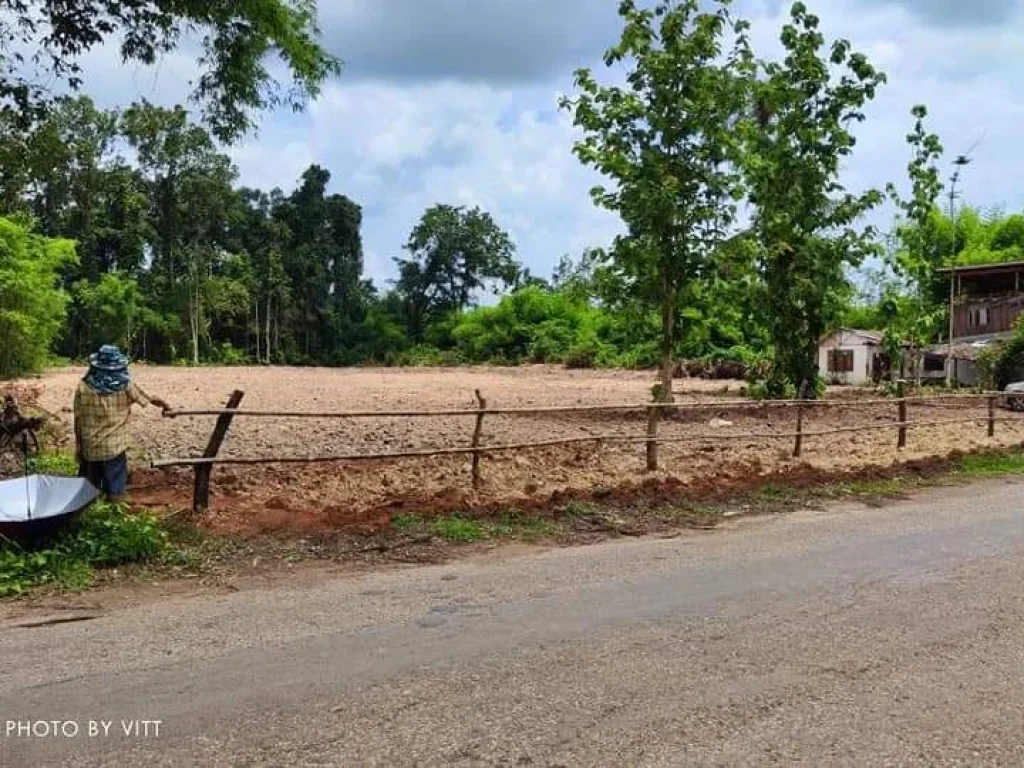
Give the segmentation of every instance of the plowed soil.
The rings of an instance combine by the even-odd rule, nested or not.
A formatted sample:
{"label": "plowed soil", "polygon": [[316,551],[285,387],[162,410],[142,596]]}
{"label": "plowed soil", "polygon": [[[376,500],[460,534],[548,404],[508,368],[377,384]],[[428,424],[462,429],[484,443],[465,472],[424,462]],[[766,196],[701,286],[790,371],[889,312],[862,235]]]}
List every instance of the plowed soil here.
{"label": "plowed soil", "polygon": [[[209,524],[224,530],[249,531],[304,530],[381,525],[396,513],[542,504],[553,498],[617,491],[661,481],[679,495],[701,495],[710,488],[742,486],[759,477],[781,473],[856,472],[960,452],[1015,445],[1024,441],[1024,421],[999,422],[994,439],[986,437],[986,404],[972,400],[910,406],[910,420],[977,419],[977,423],[913,428],[905,449],[897,450],[895,428],[805,438],[802,459],[793,459],[793,439],[764,437],[722,440],[722,436],[741,432],[786,433],[795,430],[795,411],[721,408],[664,417],[658,430],[661,438],[702,438],[660,446],[660,471],[646,473],[644,444],[607,443],[549,447],[487,454],[482,461],[483,483],[472,487],[469,455],[338,463],[216,467]],[[548,367],[451,369],[138,368],[135,380],[150,394],[162,396],[178,409],[221,408],[234,388],[245,392],[242,408],[307,411],[474,409],[478,388],[490,407],[647,403],[653,374],[642,372],[581,372]],[[232,457],[309,457],[358,453],[369,454],[469,445],[474,423],[473,416],[419,418],[301,419],[236,418],[220,454]],[[212,417],[166,419],[151,408],[134,419],[133,494],[138,502],[182,508],[190,505],[191,469],[147,470],[149,459],[200,456],[215,422]],[[638,411],[490,416],[484,422],[484,444],[505,444],[590,435],[644,435],[647,416]],[[804,430],[893,423],[897,416],[895,404],[856,408],[854,392],[834,394],[850,404],[805,413]],[[83,371],[66,369],[20,385],[38,388],[38,404],[63,422],[63,435],[70,440],[72,395]],[[678,399],[697,402],[722,399],[727,382],[679,381],[691,394]]]}

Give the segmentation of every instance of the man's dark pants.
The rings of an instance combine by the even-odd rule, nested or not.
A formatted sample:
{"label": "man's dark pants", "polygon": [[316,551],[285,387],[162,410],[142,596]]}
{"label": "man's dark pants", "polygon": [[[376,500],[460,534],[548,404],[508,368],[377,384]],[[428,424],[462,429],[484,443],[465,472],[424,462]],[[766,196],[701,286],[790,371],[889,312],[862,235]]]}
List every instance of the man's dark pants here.
{"label": "man's dark pants", "polygon": [[123,497],[127,491],[128,466],[126,454],[123,453],[115,458],[103,461],[91,461],[79,460],[79,477],[86,479],[108,497]]}

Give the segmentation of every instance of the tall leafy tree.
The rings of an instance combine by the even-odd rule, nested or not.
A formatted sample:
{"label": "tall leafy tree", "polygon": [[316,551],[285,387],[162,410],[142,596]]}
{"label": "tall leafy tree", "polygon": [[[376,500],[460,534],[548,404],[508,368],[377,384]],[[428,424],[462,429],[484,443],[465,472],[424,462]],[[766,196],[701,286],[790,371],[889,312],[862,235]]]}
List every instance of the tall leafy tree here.
{"label": "tall leafy tree", "polygon": [[839,39],[828,45],[815,15],[801,2],[795,2],[780,38],[786,54],[782,61],[760,62],[752,87],[754,118],[745,122],[747,142],[744,166],[754,215],[752,230],[759,244],[759,266],[764,285],[763,302],[776,360],[770,390],[778,396],[789,386],[804,388],[818,381],[817,359],[819,339],[843,307],[848,267],[857,265],[876,248],[872,229],[859,227],[860,217],[883,200],[879,190],[851,194],[838,182],[841,162],[852,153],[856,142],[850,126],[865,119],[861,110],[885,80],[863,54],[854,52],[849,42]]}
{"label": "tall leafy tree", "polygon": [[[319,45],[315,0],[84,0],[80,2],[53,2],[49,0],[7,0],[0,23],[0,41],[4,52],[0,60],[0,110],[28,121],[44,113],[50,100],[49,86],[57,81],[77,90],[83,83],[81,58],[99,45],[116,40],[123,61],[149,65],[193,39],[201,46],[199,78],[193,85],[193,96],[218,138],[232,139],[251,126],[251,112],[282,104],[299,109],[307,96],[315,96],[325,79],[339,71],[339,62]],[[270,59],[283,60],[291,81],[282,83],[270,72]],[[20,51],[35,50],[30,56]]]}
{"label": "tall leafy tree", "polygon": [[242,189],[238,197],[239,208],[232,222],[234,250],[245,254],[250,264],[252,284],[253,353],[257,362],[270,363],[281,360],[280,340],[281,336],[280,327],[283,310],[291,306],[291,292],[284,261],[292,234],[286,224],[273,216],[276,199],[281,199],[280,191],[268,194],[252,189]]}
{"label": "tall leafy tree", "polygon": [[598,205],[620,213],[629,233],[617,239],[612,256],[632,292],[661,312],[661,396],[670,400],[673,358],[681,337],[701,320],[698,305],[699,285],[716,250],[727,240],[740,196],[740,180],[731,160],[735,125],[743,104],[744,82],[739,73],[750,64],[746,40],[747,23],[730,19],[728,0],[714,0],[704,12],[698,0],[658,0],[649,9],[631,0],[622,0],[618,11],[625,25],[619,43],[604,54],[607,67],[626,66],[626,86],[600,85],[590,70],[578,70],[575,80],[580,96],[562,101],[586,136],[573,147],[580,160],[614,181],[613,187],[597,186],[591,194]]}
{"label": "tall leafy tree", "polygon": [[284,265],[294,290],[296,318],[301,331],[301,353],[307,360],[328,359],[335,352],[347,326],[361,317],[364,301],[361,278],[363,257],[360,229],[362,216],[360,207],[344,195],[327,193],[331,173],[316,164],[304,172],[298,188],[275,209],[275,216],[287,226],[292,235]]}
{"label": "tall leafy tree", "polygon": [[[233,183],[237,173],[226,156],[218,152],[211,136],[203,127],[190,124],[184,108],[164,109],[144,102],[128,109],[123,116],[124,134],[137,153],[139,166],[149,184],[154,235],[152,265],[147,277],[152,290],[159,293],[169,302],[166,308],[179,310],[186,323],[191,360],[198,365],[201,358],[201,343],[208,335],[207,297],[209,280],[218,273],[219,264],[226,252],[234,196]],[[173,335],[169,339],[172,357],[178,346]]]}
{"label": "tall leafy tree", "polygon": [[944,188],[937,165],[944,151],[939,137],[926,129],[927,107],[918,104],[912,111],[915,122],[912,132],[907,135],[907,142],[911,149],[911,158],[907,167],[911,190],[909,198],[901,196],[895,185],[890,184],[888,190],[901,215],[895,234],[896,246],[889,255],[889,266],[909,284],[909,295],[889,294],[882,303],[886,319],[886,345],[889,356],[894,360],[901,356],[904,341],[910,342],[914,374],[920,377],[921,369],[919,350],[922,344],[935,334],[943,314],[941,306],[933,300],[936,269],[952,258],[939,236],[941,214],[937,207],[937,201]]}
{"label": "tall leafy tree", "polygon": [[412,231],[405,247],[409,257],[395,259],[400,274],[394,286],[401,300],[408,330],[413,340],[420,341],[429,322],[469,307],[479,292],[488,287],[496,289],[514,284],[520,272],[520,266],[515,257],[515,247],[510,237],[488,213],[478,208],[469,209],[444,205],[435,205],[427,210]]}
{"label": "tall leafy tree", "polygon": [[32,371],[43,364],[63,326],[68,295],[60,288],[59,277],[61,270],[73,263],[75,258],[73,243],[67,240],[48,238],[32,233],[28,228],[9,219],[0,218],[0,340],[0,377],[9,377]]}

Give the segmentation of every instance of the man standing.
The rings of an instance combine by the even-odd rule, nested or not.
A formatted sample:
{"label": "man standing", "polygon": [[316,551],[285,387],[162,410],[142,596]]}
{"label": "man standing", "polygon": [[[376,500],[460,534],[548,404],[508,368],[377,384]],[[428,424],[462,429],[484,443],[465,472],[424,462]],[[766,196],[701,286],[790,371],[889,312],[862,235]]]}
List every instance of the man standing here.
{"label": "man standing", "polygon": [[76,457],[79,464],[79,476],[87,479],[113,503],[121,502],[126,494],[128,471],[126,454],[129,444],[128,424],[132,405],[154,405],[166,411],[170,408],[162,399],[147,396],[133,381],[128,370],[128,360],[115,345],[103,345],[98,352],[90,356],[90,368],[78,386],[74,401],[74,418],[76,445]]}

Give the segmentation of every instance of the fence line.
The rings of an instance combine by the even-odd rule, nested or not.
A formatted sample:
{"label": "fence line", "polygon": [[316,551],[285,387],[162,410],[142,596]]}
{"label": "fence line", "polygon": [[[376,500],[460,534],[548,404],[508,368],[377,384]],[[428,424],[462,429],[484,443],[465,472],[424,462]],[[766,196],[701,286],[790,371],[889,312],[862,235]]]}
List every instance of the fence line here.
{"label": "fence line", "polygon": [[[235,390],[225,408],[171,411],[163,415],[169,418],[207,416],[218,416],[216,426],[202,457],[162,459],[151,462],[154,468],[192,466],[195,474],[194,509],[207,509],[209,501],[210,475],[214,465],[313,464],[387,460],[459,455],[472,455],[472,484],[479,485],[481,457],[490,453],[589,443],[646,444],[648,472],[658,470],[658,447],[663,444],[755,440],[795,440],[793,455],[800,458],[804,439],[831,435],[897,429],[897,448],[905,448],[909,428],[964,424],[988,423],[988,437],[994,436],[997,421],[1023,421],[1024,417],[996,417],[996,402],[1011,396],[1000,392],[906,396],[900,381],[897,398],[840,400],[792,400],[770,401],[736,400],[695,403],[643,403],[497,408],[488,408],[486,399],[476,390],[477,408],[424,411],[373,411],[315,412],[241,410],[238,406],[244,393]],[[469,446],[374,453],[311,457],[218,457],[219,449],[233,419],[240,416],[263,418],[408,418],[446,416],[474,416],[475,422]],[[484,419],[488,415],[529,415],[584,412],[633,412],[647,412],[647,429],[644,435],[612,434],[590,435],[506,444],[487,445],[482,443]],[[745,409],[796,408],[796,432],[755,431],[659,436],[658,430],[661,412],[669,411],[740,410]],[[813,430],[804,429],[806,409],[817,407],[845,407],[855,409],[882,405],[897,407],[897,419],[881,423]],[[967,399],[987,403],[987,416],[915,421],[908,419],[908,404]]]}
{"label": "fence line", "polygon": [[[612,442],[636,444],[647,443],[666,444],[686,442],[757,439],[787,439],[828,436],[838,434],[917,427],[927,427],[958,424],[974,424],[988,422],[986,417],[929,421],[910,421],[816,430],[808,430],[789,432],[750,432],[692,435],[652,438],[648,435],[603,434],[518,443],[415,450],[369,454],[348,454],[314,457],[205,457],[155,460],[150,463],[153,468],[167,468],[179,466],[200,466],[222,464],[239,464],[244,465],[306,463],[332,463],[487,453],[576,444]],[[995,421],[1024,421],[1024,418],[999,418]]]}
{"label": "fence line", "polygon": [[909,404],[952,399],[971,399],[980,401],[993,397],[1004,399],[1014,396],[999,391],[974,394],[955,394],[852,400],[768,400],[712,401],[701,403],[630,403],[494,408],[473,408],[399,411],[271,411],[223,408],[219,409],[171,410],[163,414],[165,418],[208,417],[230,414],[234,417],[351,419],[374,418],[415,418],[493,415],[536,415],[550,413],[647,411],[651,409],[689,411],[750,408],[759,409],[782,408],[816,408],[839,407],[854,408],[883,405],[896,405],[901,399]]}

